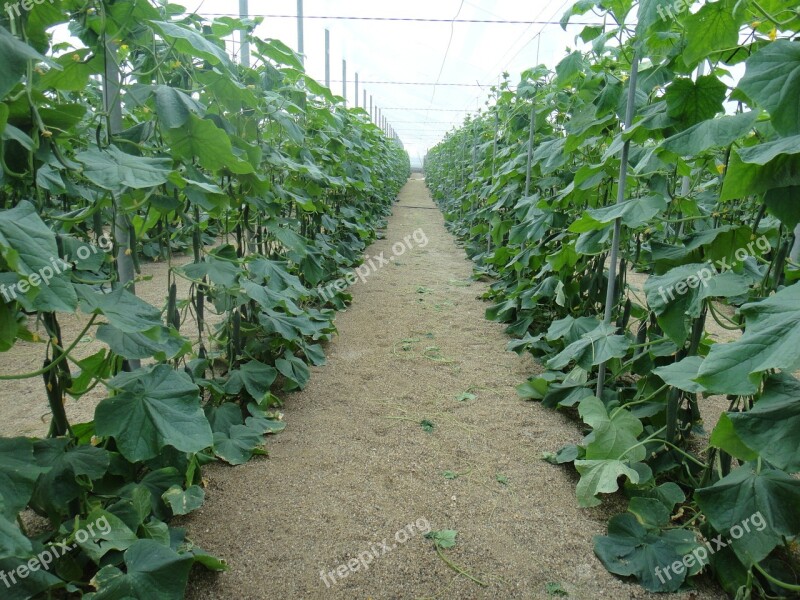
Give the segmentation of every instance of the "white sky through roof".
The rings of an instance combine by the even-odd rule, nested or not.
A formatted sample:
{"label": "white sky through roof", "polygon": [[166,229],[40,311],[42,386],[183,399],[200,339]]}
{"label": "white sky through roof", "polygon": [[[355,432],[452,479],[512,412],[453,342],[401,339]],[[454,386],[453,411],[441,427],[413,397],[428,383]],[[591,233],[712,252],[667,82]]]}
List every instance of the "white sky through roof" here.
{"label": "white sky through roof", "polygon": [[[380,108],[402,140],[414,164],[419,164],[428,149],[434,145],[455,125],[459,125],[468,111],[473,112],[485,102],[491,85],[497,84],[503,71],[510,72],[512,84],[516,84],[522,71],[537,64],[537,59],[552,69],[565,55],[568,48],[576,48],[575,38],[583,26],[569,26],[566,32],[558,25],[427,22],[369,21],[305,18],[304,23],[306,67],[310,75],[324,83],[324,29],[329,29],[331,37],[331,89],[338,94],[342,94],[342,57],[348,61],[348,106],[354,103],[354,76],[357,71],[361,82],[358,103],[362,105],[364,88]],[[558,21],[573,1],[465,0],[409,0],[403,2],[304,0],[305,16],[395,17],[452,20],[457,14],[460,19],[535,21]],[[256,31],[257,36],[279,38],[292,48],[297,49],[297,23],[295,18],[267,19]],[[184,2],[186,9],[210,17],[217,15],[238,15],[238,1],[195,0]],[[250,0],[250,15],[297,15],[297,0]],[[380,81],[434,83],[471,83],[470,87],[440,86],[422,85],[401,85],[369,82]],[[589,14],[574,21],[598,20]],[[452,26],[452,41],[447,51]],[[534,37],[541,31],[541,39]]]}

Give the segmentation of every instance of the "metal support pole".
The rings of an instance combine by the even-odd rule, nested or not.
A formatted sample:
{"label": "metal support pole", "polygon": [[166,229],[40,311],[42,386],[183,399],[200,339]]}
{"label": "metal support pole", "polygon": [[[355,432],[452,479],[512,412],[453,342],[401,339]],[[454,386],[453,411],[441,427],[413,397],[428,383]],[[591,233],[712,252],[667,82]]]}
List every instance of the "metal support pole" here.
{"label": "metal support pole", "polygon": [[[247,38],[248,32],[243,28],[240,32],[240,63],[246,67],[250,67],[250,44]],[[249,18],[249,5],[248,0],[239,0],[240,14],[240,19],[244,20]]]}
{"label": "metal support pole", "polygon": [[535,99],[531,108],[530,115],[529,138],[528,142],[527,155],[526,179],[525,186],[525,196],[529,198],[530,192],[531,173],[535,126]]}
{"label": "metal support pole", "polygon": [[343,87],[342,95],[345,101],[345,106],[347,102],[347,64],[345,58],[342,61],[342,89]]}
{"label": "metal support pole", "polygon": [[373,97],[374,96],[370,95],[369,105],[370,109],[369,111],[370,113],[370,117],[373,123],[375,122],[374,110],[373,103]]}
{"label": "metal support pole", "polygon": [[367,107],[367,92],[365,88],[363,91],[363,107],[365,111]]}
{"label": "metal support pole", "polygon": [[298,47],[298,53],[300,54],[301,60],[304,63],[305,54],[304,49],[304,27],[303,0],[297,0],[297,25]]}
{"label": "metal support pole", "polygon": [[354,100],[355,108],[358,108],[359,96],[359,76],[357,71],[355,74],[355,91]]}
{"label": "metal support pole", "polygon": [[[616,286],[618,259],[620,244],[622,220],[618,217],[614,223],[614,227],[608,277],[607,291],[605,303],[604,323],[607,325],[611,323],[615,299],[617,292]],[[638,53],[634,52],[628,84],[627,103],[625,121],[625,130],[631,127],[635,112],[635,96],[638,78],[639,62]],[[624,143],[620,160],[620,167],[617,200],[617,205],[625,201],[626,189],[630,144],[630,139]],[[602,399],[602,392],[604,387],[607,363],[602,363],[599,368],[596,396]]]}
{"label": "metal support pole", "polygon": [[331,83],[331,75],[330,52],[330,33],[328,29],[325,29],[325,82],[326,86],[330,89]]}

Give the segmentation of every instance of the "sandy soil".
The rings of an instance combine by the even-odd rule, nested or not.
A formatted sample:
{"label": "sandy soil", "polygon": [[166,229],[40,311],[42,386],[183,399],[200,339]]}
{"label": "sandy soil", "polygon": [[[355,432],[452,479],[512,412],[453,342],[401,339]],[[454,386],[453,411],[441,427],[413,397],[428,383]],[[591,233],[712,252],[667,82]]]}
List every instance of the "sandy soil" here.
{"label": "sandy soil", "polygon": [[[575,599],[610,598],[724,598],[715,587],[679,595],[652,595],[607,573],[592,552],[592,535],[605,533],[605,522],[615,508],[577,509],[575,495],[576,476],[568,469],[553,466],[539,459],[542,453],[582,439],[577,424],[562,414],[518,399],[514,387],[539,369],[532,359],[504,351],[508,340],[501,325],[484,320],[483,283],[471,282],[472,266],[446,229],[418,175],[405,186],[385,237],[368,250],[368,255],[392,254],[391,246],[422,227],[430,243],[406,253],[353,287],[354,305],[336,318],[340,334],[329,346],[329,365],[315,369],[307,389],[286,399],[287,430],[269,441],[270,456],[235,469],[216,464],[204,471],[208,484],[206,506],[185,520],[191,538],[204,548],[229,560],[230,571],[219,575],[196,570],[188,596],[192,599],[440,598],[469,599],[548,598],[547,583],[558,583]],[[420,531],[430,525],[434,530],[457,529],[457,545],[446,556],[488,585],[484,588],[447,567]],[[370,564],[341,578],[348,561],[374,548],[380,554]],[[408,540],[395,534],[410,524]]]}

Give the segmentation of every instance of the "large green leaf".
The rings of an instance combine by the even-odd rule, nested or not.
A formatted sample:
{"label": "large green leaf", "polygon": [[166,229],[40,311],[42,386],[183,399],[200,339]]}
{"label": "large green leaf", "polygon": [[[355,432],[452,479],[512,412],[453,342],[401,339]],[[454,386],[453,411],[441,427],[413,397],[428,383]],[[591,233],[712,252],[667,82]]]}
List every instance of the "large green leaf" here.
{"label": "large green leaf", "polygon": [[23,75],[27,72],[29,61],[36,61],[47,62],[46,58],[37,52],[31,47],[9,33],[4,27],[0,26],[0,101],[17,85]]}
{"label": "large green leaf", "polygon": [[764,559],[783,541],[782,536],[790,539],[800,534],[800,513],[797,509],[800,504],[800,481],[779,470],[764,468],[758,471],[754,463],[749,463],[736,469],[712,486],[695,490],[695,499],[715,530],[731,541],[731,545],[737,556],[745,565],[750,566]]}
{"label": "large green leaf", "polygon": [[756,393],[763,372],[772,369],[782,369],[792,373],[800,364],[800,285],[793,285],[760,302],[746,304],[740,309],[746,320],[746,328],[742,337],[734,342],[715,344],[700,368],[696,381],[712,393],[749,395]]}
{"label": "large green leaf", "polygon": [[550,359],[547,363],[548,369],[560,369],[566,366],[573,360],[585,370],[589,370],[591,366],[600,364],[614,358],[622,358],[627,352],[632,342],[624,336],[616,334],[616,329],[612,324],[598,323],[597,327],[584,335],[578,340],[570,344],[557,355]]}
{"label": "large green leaf", "polygon": [[769,142],[768,142],[738,150],[739,158],[745,163],[751,163],[760,165],[764,165],[781,155],[800,154],[800,135],[796,135]]}
{"label": "large green leaf", "polygon": [[715,2],[707,2],[696,13],[688,14],[684,20],[687,43],[683,56],[687,64],[694,65],[700,60],[715,52],[732,49],[737,46],[739,37],[739,24],[734,16],[733,3],[728,0],[722,0]]}
{"label": "large green leaf", "polygon": [[122,332],[129,333],[147,332],[157,328],[161,327],[161,312],[123,287],[117,287],[109,293],[98,292],[88,285],[80,284],[75,286],[81,301],[80,306],[85,313],[103,315],[113,327]]}
{"label": "large green leaf", "polygon": [[627,227],[634,228],[639,227],[653,219],[658,213],[666,209],[667,204],[663,196],[652,195],[633,199],[620,203],[597,209],[586,210],[581,218],[573,222],[569,227],[570,231],[581,233],[588,231],[601,229],[612,223],[619,217]]}
{"label": "large green leaf", "polygon": [[788,472],[800,472],[800,381],[787,374],[781,374],[769,378],[766,383],[763,394],[749,411],[727,414],[736,432],[746,445],[757,452],[765,459],[775,466]]}
{"label": "large green leaf", "polygon": [[[22,201],[14,208],[0,212],[0,255],[19,276],[28,278],[34,275],[39,277],[39,286],[31,285],[26,298],[33,298],[27,303],[31,310],[73,313],[79,300],[60,259],[55,235],[40,218],[34,205],[26,201]],[[13,291],[20,299],[22,296],[21,282],[12,290],[7,292],[11,297]],[[50,280],[45,282],[46,276]]]}
{"label": "large green leaf", "polygon": [[83,170],[84,176],[98,186],[117,194],[121,194],[127,189],[146,189],[165,184],[172,169],[172,163],[169,159],[159,158],[149,158],[128,154],[112,145],[102,151],[94,148],[80,153],[76,156],[76,160],[84,165]]}
{"label": "large green leaf", "polygon": [[0,438],[0,513],[11,519],[15,519],[17,515],[27,505],[33,493],[36,482],[40,474],[47,472],[50,467],[39,467],[34,459],[33,448],[33,442],[25,438]]}
{"label": "large green leaf", "polygon": [[216,44],[202,35],[197,31],[181,24],[161,21],[150,21],[151,25],[162,34],[164,38],[174,43],[176,49],[180,52],[205,59],[212,64],[232,69],[232,63],[228,54],[223,46]]}
{"label": "large green leaf", "polygon": [[729,115],[705,120],[663,141],[661,147],[666,150],[682,156],[694,156],[713,148],[726,147],[749,132],[754,125],[758,116],[758,111],[750,111],[733,115]]}
{"label": "large green leaf", "polygon": [[600,493],[613,493],[619,489],[618,478],[624,476],[634,483],[639,483],[639,473],[624,462],[619,460],[576,460],[574,464],[581,477],[576,489],[579,507],[591,507],[600,505],[602,501],[595,496]]}
{"label": "large green leaf", "polygon": [[169,366],[164,364],[130,373],[122,373],[107,383],[117,394],[103,401],[98,405],[95,415],[97,435],[114,437],[121,454],[133,462],[154,458],[166,446],[171,446],[182,452],[199,452],[213,444],[211,428],[201,408],[198,388],[184,372],[175,371]]}
{"label": "large green leaf", "polygon": [[668,115],[681,122],[684,128],[691,126],[714,117],[718,113],[723,111],[723,103],[728,87],[715,76],[711,75],[698,77],[696,81],[686,78],[676,78],[667,88],[665,94]]}
{"label": "large green leaf", "polygon": [[234,154],[231,139],[225,131],[215,125],[213,121],[190,114],[184,126],[164,131],[164,136],[169,145],[175,159],[192,162],[196,157],[202,166],[212,171],[220,171],[225,169],[237,174],[246,174],[254,172],[254,167],[246,160]]}
{"label": "large green leaf", "polygon": [[777,40],[763,47],[746,61],[746,71],[738,86],[741,91],[770,113],[773,127],[783,135],[800,134],[800,104],[797,99],[800,95],[800,43],[787,40]]}
{"label": "large green leaf", "polygon": [[654,592],[674,592],[679,589],[688,575],[698,572],[702,566],[695,563],[691,569],[682,568],[677,571],[672,571],[672,565],[679,562],[697,548],[698,544],[692,532],[682,529],[663,531],[645,528],[631,513],[623,513],[612,518],[608,525],[608,536],[594,536],[594,552],[609,572],[625,577],[634,575],[647,590]]}
{"label": "large green leaf", "polygon": [[226,393],[233,395],[239,394],[243,386],[251,396],[259,403],[270,394],[270,389],[279,372],[273,367],[256,360],[252,360],[245,363],[238,369],[234,370],[229,373],[229,378],[224,387]]}
{"label": "large green leaf", "polygon": [[189,554],[180,555],[170,548],[152,540],[142,539],[132,544],[124,553],[125,573],[115,566],[104,566],[91,581],[98,592],[84,596],[89,600],[151,600],[155,598],[162,600],[182,600],[190,571],[194,558]]}
{"label": "large green leaf", "polygon": [[[586,423],[592,427],[592,431],[582,442],[586,449],[585,456],[586,460],[611,459],[618,459],[625,458],[631,461],[642,461],[646,456],[645,446],[637,445],[639,436],[643,430],[642,422],[626,409],[614,409],[610,416],[602,401],[596,397],[590,397],[582,400],[579,405],[578,410],[581,417]],[[633,450],[627,451],[634,446]]]}

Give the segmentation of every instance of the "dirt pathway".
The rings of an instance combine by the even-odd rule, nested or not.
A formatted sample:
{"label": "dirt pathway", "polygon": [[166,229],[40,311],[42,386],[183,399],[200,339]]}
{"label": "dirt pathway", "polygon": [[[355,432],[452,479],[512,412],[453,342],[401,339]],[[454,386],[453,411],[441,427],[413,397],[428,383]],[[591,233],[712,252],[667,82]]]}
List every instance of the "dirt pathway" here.
{"label": "dirt pathway", "polygon": [[[392,256],[392,246],[421,228],[429,242],[422,247],[411,238],[413,248],[353,287],[354,304],[336,319],[340,334],[328,349],[329,365],[314,370],[308,389],[287,399],[287,430],[269,441],[270,457],[235,469],[216,465],[207,470],[207,504],[187,521],[190,537],[202,547],[228,559],[231,571],[220,575],[196,573],[189,596],[194,599],[251,599],[548,598],[547,583],[559,584],[573,598],[686,598],[690,595],[653,596],[608,574],[592,553],[592,536],[604,532],[609,509],[576,509],[575,478],[566,470],[541,461],[540,454],[581,438],[577,425],[562,415],[519,399],[513,389],[537,368],[531,359],[504,351],[508,340],[501,325],[484,320],[483,284],[471,282],[472,265],[454,242],[420,179],[412,179],[403,190],[385,238],[369,249],[369,256]],[[428,527],[458,530],[457,545],[446,555],[488,586],[482,587],[449,569],[421,533]],[[721,597],[712,591],[691,596],[696,599]],[[360,554],[369,569],[350,562]]]}

